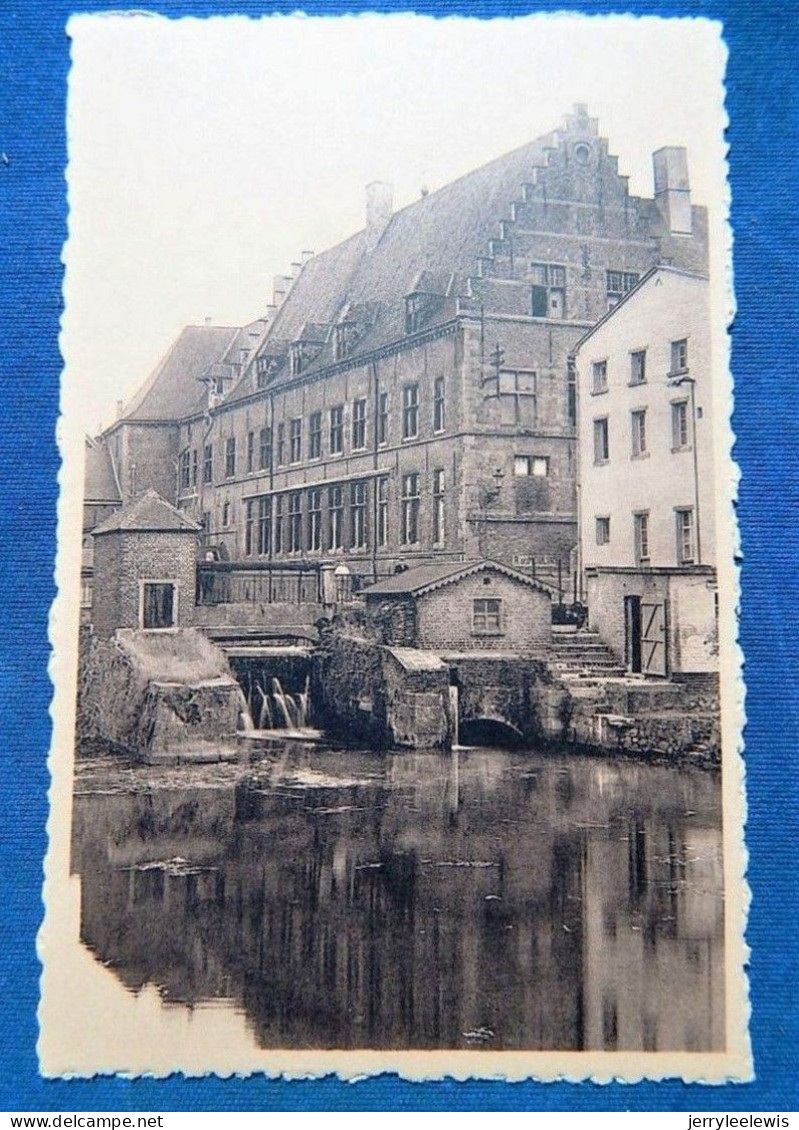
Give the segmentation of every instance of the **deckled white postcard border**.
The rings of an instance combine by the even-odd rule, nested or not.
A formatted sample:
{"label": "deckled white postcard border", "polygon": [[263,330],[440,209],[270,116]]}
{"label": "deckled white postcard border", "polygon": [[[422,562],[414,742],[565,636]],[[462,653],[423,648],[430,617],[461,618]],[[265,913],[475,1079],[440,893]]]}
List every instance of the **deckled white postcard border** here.
{"label": "deckled white postcard border", "polygon": [[[408,1079],[467,1078],[622,1081],[675,1077],[712,1082],[752,1079],[744,934],[749,896],[745,880],[743,761],[741,755],[743,688],[736,624],[738,535],[732,503],[738,475],[731,458],[732,385],[727,328],[733,313],[729,203],[725,157],[723,87],[726,54],[720,25],[705,20],[537,15],[513,20],[430,19],[408,15],[317,18],[270,17],[258,22],[236,17],[173,21],[139,15],[73,16],[68,27],[74,52],[69,98],[69,239],[64,252],[66,272],[62,349],[65,360],[58,439],[63,461],[60,478],[57,596],[51,619],[54,738],[49,762],[52,778],[45,891],[46,915],[38,943],[43,966],[39,1053],[43,1074],[85,1077],[98,1073],[239,1075],[257,1072],[300,1079],[334,1073],[347,1080],[391,1070]],[[91,241],[116,238],[102,214],[104,164],[113,154],[81,150],[93,134],[81,115],[91,112],[92,65],[98,51],[123,51],[130,36],[150,36],[176,67],[192,64],[186,45],[199,29],[229,51],[237,36],[264,36],[277,26],[290,27],[297,47],[324,29],[365,44],[369,31],[407,45],[409,73],[430,63],[431,34],[446,34],[453,44],[483,38],[492,54],[508,35],[518,42],[561,44],[537,78],[542,87],[558,72],[570,76],[571,96],[557,100],[561,115],[576,101],[592,102],[588,89],[604,68],[608,87],[617,84],[619,100],[636,101],[635,80],[658,67],[657,44],[662,43],[662,66],[671,65],[680,43],[687,47],[684,80],[690,106],[690,60],[702,59],[704,84],[716,87],[715,101],[696,103],[706,118],[694,121],[712,151],[706,203],[710,209],[711,284],[717,381],[715,429],[723,746],[723,816],[727,1051],[723,1053],[600,1053],[453,1051],[247,1051],[231,1019],[211,1010],[198,1010],[191,1025],[197,1041],[174,1043],[167,1023],[156,1024],[156,991],[132,996],[82,950],[77,941],[79,905],[69,863],[78,625],[84,434],[94,432],[97,397],[113,409],[114,372],[98,394],[99,377],[86,371],[84,361],[99,344],[92,321]],[[532,79],[500,66],[495,54],[490,68],[504,87],[519,82],[520,98],[528,98]],[[607,34],[628,51],[629,73],[607,68]],[[229,55],[230,82],[258,81],[259,75],[235,69],[236,55]],[[653,145],[684,142],[660,136],[657,120],[646,122]],[[441,113],[450,113],[446,80],[440,82]],[[599,111],[600,125],[617,153],[621,149]],[[187,130],[203,131],[200,115],[187,119]],[[485,88],[485,115],[493,114],[490,88]],[[595,35],[595,50],[586,51],[585,30]],[[500,144],[484,153],[484,161],[505,151]],[[224,112],[226,94],[219,90],[217,105]],[[134,316],[127,332],[137,333]]]}

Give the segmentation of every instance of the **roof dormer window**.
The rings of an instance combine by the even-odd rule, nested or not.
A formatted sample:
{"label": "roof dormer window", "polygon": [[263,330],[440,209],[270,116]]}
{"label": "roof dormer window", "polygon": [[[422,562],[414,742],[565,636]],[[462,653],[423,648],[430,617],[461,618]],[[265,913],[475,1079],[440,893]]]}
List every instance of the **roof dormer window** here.
{"label": "roof dormer window", "polygon": [[302,370],[303,362],[303,348],[301,342],[293,342],[290,347],[289,354],[290,372],[291,376],[298,376]]}
{"label": "roof dormer window", "polygon": [[405,330],[406,334],[411,334],[417,332],[421,327],[424,312],[426,303],[424,294],[417,293],[406,295],[405,302]]}
{"label": "roof dormer window", "polygon": [[355,345],[357,337],[357,327],[355,323],[351,321],[346,321],[337,324],[334,328],[334,354],[337,361],[342,360],[351,354]]}

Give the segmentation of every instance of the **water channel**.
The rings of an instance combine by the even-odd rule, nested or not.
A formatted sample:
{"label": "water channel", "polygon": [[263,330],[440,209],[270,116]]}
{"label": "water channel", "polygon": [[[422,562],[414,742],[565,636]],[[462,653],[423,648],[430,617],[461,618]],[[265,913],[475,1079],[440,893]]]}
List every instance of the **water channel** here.
{"label": "water channel", "polygon": [[176,768],[129,766],[108,758],[77,763],[71,868],[81,882],[80,943],[133,994],[156,990],[163,1007],[210,1003],[243,1016],[255,1048],[468,1048],[552,1050],[722,1050],[724,1042],[723,914],[720,779],[713,772],[619,760],[485,749],[388,755],[335,750],[294,741],[264,743],[252,761]]}

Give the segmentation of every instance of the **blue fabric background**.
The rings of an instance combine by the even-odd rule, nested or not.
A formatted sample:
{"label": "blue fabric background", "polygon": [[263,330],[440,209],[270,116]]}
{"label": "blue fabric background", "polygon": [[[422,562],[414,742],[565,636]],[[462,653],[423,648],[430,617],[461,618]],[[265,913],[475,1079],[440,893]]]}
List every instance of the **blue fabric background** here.
{"label": "blue fabric background", "polygon": [[[68,51],[64,25],[71,11],[121,8],[91,0],[72,8],[66,0],[3,0],[0,4],[0,149],[11,163],[0,162],[0,303],[2,307],[0,454],[4,485],[0,501],[5,552],[0,578],[2,760],[0,873],[4,879],[0,953],[3,993],[0,1033],[0,1105],[6,1110],[432,1110],[797,1110],[797,822],[795,566],[799,562],[797,464],[796,264],[797,145],[795,87],[798,15],[796,1],[630,0],[626,5],[468,0],[419,3],[414,10],[437,15],[462,13],[486,18],[571,7],[591,14],[611,10],[664,15],[702,15],[723,20],[730,53],[728,81],[736,284],[739,312],[733,334],[736,454],[743,472],[739,510],[744,550],[741,638],[746,657],[749,879],[754,897],[750,919],[752,1030],[757,1078],[752,1084],[709,1087],[672,1082],[634,1085],[457,1083],[411,1084],[386,1076],[352,1085],[330,1079],[314,1082],[209,1079],[45,1081],[38,1076],[35,1052],[39,967],[33,946],[42,915],[41,889],[48,787],[46,756],[50,737],[47,621],[53,586],[58,461],[55,440],[60,360],[57,339],[62,302],[60,252],[66,234],[64,117]],[[239,0],[163,0],[152,7],[169,16],[290,11],[300,5]],[[341,5],[322,1],[303,6],[311,14],[414,8],[390,1]]]}

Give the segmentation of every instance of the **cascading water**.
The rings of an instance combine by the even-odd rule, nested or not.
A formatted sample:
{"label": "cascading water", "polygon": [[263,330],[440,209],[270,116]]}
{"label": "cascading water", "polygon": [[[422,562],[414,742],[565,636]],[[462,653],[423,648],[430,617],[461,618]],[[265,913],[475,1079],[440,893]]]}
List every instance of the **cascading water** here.
{"label": "cascading water", "polygon": [[294,693],[286,691],[278,677],[273,676],[269,681],[270,690],[266,690],[260,681],[252,680],[249,687],[250,693],[247,697],[247,711],[242,713],[240,721],[240,733],[255,733],[270,731],[277,733],[310,734],[309,724],[310,701],[309,678],[306,679],[303,691]]}

